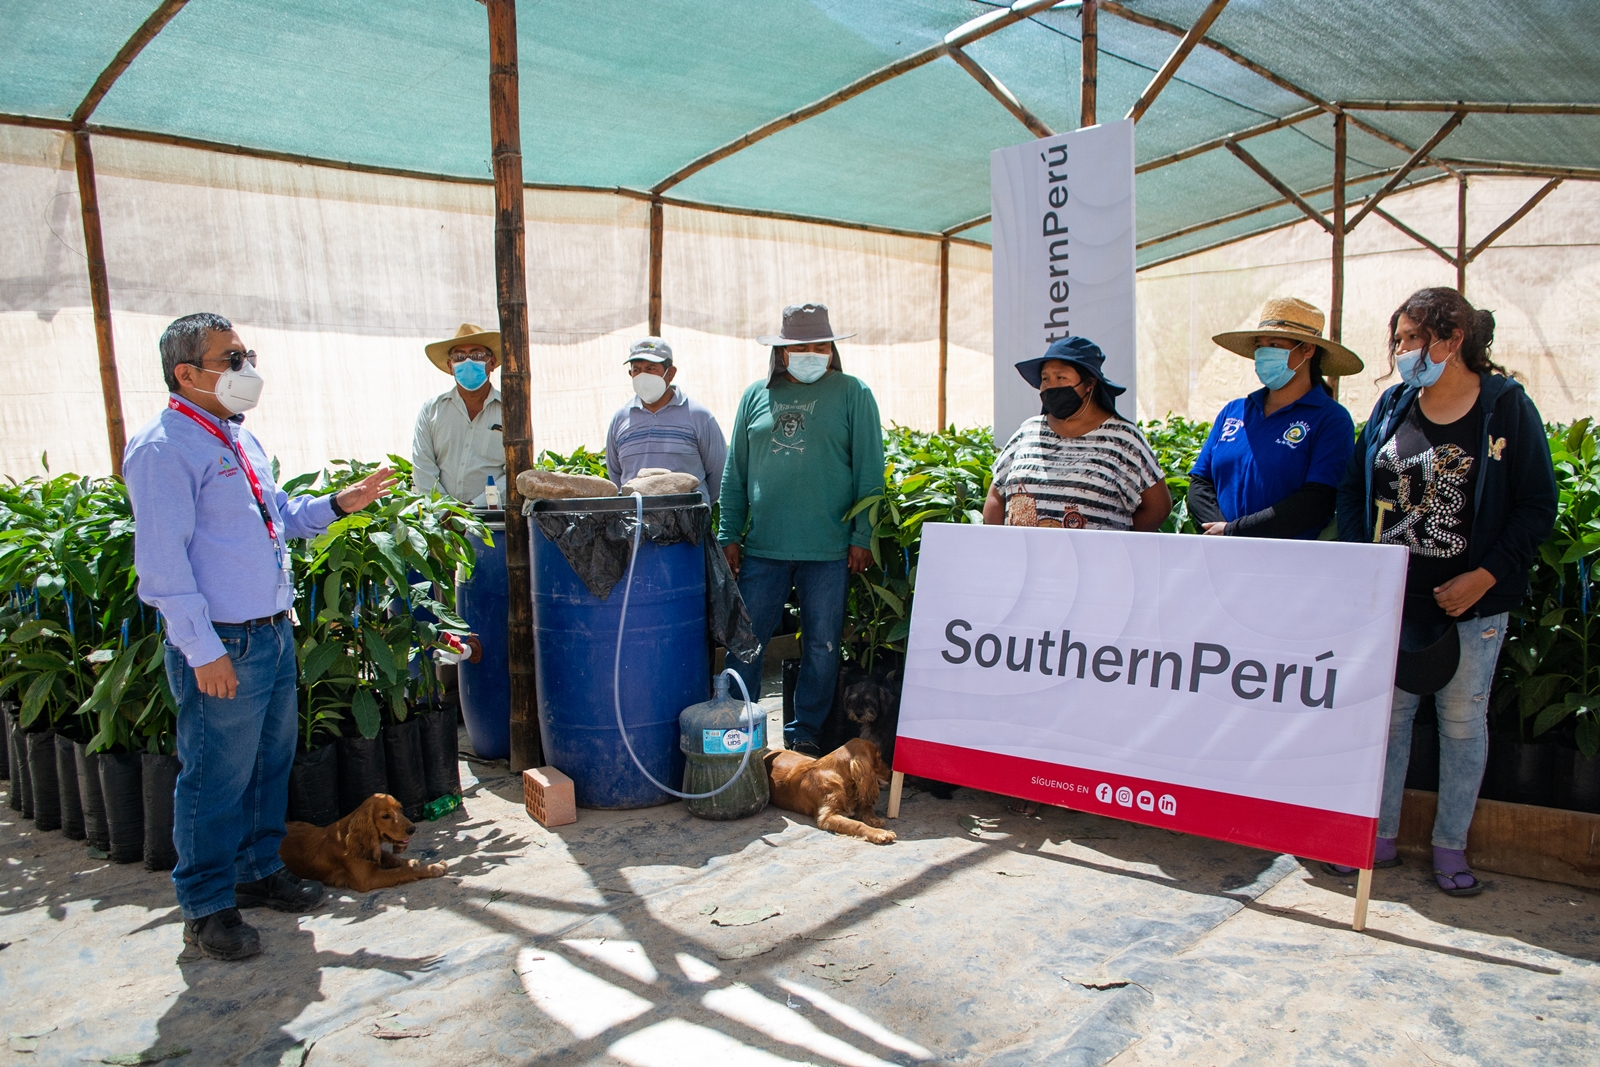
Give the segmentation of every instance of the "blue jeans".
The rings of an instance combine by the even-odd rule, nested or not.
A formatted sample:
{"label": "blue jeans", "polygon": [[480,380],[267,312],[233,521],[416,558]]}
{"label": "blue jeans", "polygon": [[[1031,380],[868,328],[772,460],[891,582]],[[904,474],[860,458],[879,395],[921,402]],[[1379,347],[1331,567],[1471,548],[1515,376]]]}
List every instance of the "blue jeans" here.
{"label": "blue jeans", "polygon": [[798,741],[818,742],[833,701],[840,660],[840,644],[849,578],[847,560],[819,561],[777,560],[745,555],[737,581],[761,652],[749,665],[728,658],[748,688],[752,699],[759,699],[763,656],[792,587],[798,592],[802,642],[801,667],[794,700],[795,720],[784,724],[785,741],[791,748]]}
{"label": "blue jeans", "polygon": [[185,919],[193,920],[235,906],[234,884],[262,879],[284,867],[277,851],[285,833],[288,782],[296,747],[298,714],[296,654],[292,622],[284,618],[273,624],[215,625],[236,673],[239,683],[234,699],[213,698],[199,692],[194,672],[177,649],[168,646],[165,663],[169,685],[178,704],[177,747],[182,767],[175,787],[174,843],[179,858],[172,877]]}
{"label": "blue jeans", "polygon": [[[1507,613],[1459,621],[1460,663],[1453,678],[1435,694],[1440,747],[1438,804],[1431,840],[1435,847],[1464,850],[1487,759],[1488,736],[1487,721],[1488,698],[1505,632]],[[1377,836],[1397,838],[1414,718],[1421,697],[1395,689],[1393,698],[1387,756]]]}

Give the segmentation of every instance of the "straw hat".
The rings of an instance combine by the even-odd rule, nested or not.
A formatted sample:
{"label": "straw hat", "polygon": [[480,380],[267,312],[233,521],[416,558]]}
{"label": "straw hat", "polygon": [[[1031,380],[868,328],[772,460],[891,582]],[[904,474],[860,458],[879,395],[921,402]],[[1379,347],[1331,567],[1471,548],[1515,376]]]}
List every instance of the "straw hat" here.
{"label": "straw hat", "polygon": [[1305,301],[1290,297],[1269,299],[1263,306],[1258,327],[1251,330],[1226,332],[1213,337],[1214,344],[1247,358],[1253,358],[1259,337],[1282,339],[1298,343],[1309,343],[1323,350],[1322,373],[1328,376],[1340,376],[1358,373],[1365,367],[1359,356],[1343,346],[1322,336],[1325,320],[1323,312]]}
{"label": "straw hat", "polygon": [[428,344],[424,349],[429,360],[439,369],[448,375],[453,373],[448,360],[448,354],[451,349],[459,345],[470,344],[483,345],[491,351],[498,361],[502,358],[501,335],[498,331],[489,331],[469,323],[462,323],[453,338]]}

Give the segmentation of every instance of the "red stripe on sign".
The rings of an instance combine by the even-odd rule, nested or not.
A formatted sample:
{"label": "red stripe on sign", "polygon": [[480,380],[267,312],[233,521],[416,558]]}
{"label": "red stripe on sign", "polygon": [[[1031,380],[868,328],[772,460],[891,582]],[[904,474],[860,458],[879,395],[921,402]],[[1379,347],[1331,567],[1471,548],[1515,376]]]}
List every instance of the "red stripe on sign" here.
{"label": "red stripe on sign", "polygon": [[894,770],[963,786],[1274,851],[1361,868],[1372,866],[1377,819],[987,752],[901,736],[896,740]]}

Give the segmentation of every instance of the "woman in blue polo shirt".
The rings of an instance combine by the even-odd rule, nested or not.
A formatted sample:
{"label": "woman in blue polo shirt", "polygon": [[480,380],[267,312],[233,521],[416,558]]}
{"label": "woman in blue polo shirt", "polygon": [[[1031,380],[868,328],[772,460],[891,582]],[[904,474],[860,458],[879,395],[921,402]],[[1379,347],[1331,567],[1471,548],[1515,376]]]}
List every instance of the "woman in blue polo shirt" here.
{"label": "woman in blue polo shirt", "polygon": [[1336,492],[1355,445],[1351,414],[1331,396],[1323,378],[1361,372],[1364,363],[1351,351],[1322,337],[1324,315],[1316,307],[1295,298],[1276,298],[1265,303],[1257,330],[1217,334],[1214,343],[1253,361],[1263,388],[1227,404],[1218,416],[1190,474],[1188,510],[1206,534],[1314,540],[1335,514]]}

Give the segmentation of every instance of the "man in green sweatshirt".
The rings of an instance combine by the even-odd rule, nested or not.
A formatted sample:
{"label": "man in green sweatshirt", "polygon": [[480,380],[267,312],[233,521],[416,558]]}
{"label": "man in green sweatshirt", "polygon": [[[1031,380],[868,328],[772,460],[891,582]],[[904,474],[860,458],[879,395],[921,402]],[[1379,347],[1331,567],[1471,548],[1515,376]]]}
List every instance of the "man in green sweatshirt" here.
{"label": "man in green sweatshirt", "polygon": [[[879,410],[869,387],[843,371],[835,341],[851,336],[833,334],[826,306],[810,304],[785,308],[781,334],[757,338],[773,350],[767,378],[747,388],[737,409],[722,483],[719,536],[763,651],[778,623],[792,587],[798,594],[803,649],[794,703],[794,720],[785,724],[786,747],[813,756],[822,755],[818,741],[833,700],[840,659],[840,644],[849,578],[871,565],[871,525],[864,510],[847,522],[843,519],[858,500],[884,490],[884,458]],[[749,664],[734,663],[753,697],[759,694],[763,657]]]}

